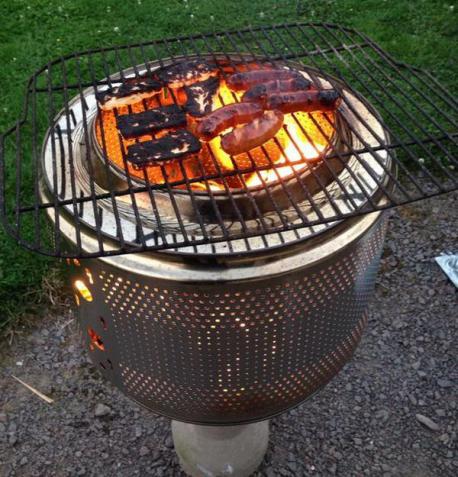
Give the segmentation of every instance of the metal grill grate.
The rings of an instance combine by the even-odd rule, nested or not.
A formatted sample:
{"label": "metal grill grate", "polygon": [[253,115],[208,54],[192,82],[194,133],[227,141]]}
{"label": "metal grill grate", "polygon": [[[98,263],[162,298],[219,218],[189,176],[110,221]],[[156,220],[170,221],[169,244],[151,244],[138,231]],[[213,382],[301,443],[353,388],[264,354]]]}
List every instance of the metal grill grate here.
{"label": "metal grill grate", "polygon": [[[196,253],[247,253],[302,240],[344,218],[403,204],[457,189],[457,101],[429,73],[398,62],[366,36],[354,30],[335,25],[308,23],[253,28],[237,31],[205,34],[76,53],[51,62],[32,76],[28,83],[23,115],[16,125],[1,136],[0,147],[1,216],[7,231],[23,246],[52,256],[93,257],[151,250],[165,250]],[[259,171],[270,169],[276,171],[290,163],[274,164],[268,150],[262,150],[265,158],[261,165],[252,160],[242,166],[232,157],[232,168],[224,171],[209,151],[214,168],[211,174],[200,163],[198,176],[190,177],[182,166],[180,178],[168,178],[165,166],[160,166],[164,182],[156,183],[145,174],[140,180],[129,173],[125,159],[116,175],[108,159],[102,129],[102,151],[98,160],[93,137],[97,111],[94,93],[130,75],[139,75],[183,57],[215,58],[236,68],[251,62],[298,66],[317,84],[329,83],[343,93],[343,103],[332,126],[335,133],[327,135],[326,156],[317,166],[307,165],[306,174],[293,170],[290,177],[266,184]],[[261,185],[256,190],[246,186],[247,173],[259,174]],[[216,178],[223,184],[223,190],[215,194],[209,185]],[[198,191],[191,185],[196,182],[204,183],[206,190]],[[232,180],[237,180],[237,189],[230,186]],[[316,128],[323,127],[311,116]]]}

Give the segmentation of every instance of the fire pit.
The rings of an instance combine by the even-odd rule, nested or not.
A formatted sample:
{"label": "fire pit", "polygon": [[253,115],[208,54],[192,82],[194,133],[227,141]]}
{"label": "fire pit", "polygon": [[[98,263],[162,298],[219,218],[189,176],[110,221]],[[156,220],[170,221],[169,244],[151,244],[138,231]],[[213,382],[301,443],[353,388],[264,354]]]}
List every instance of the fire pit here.
{"label": "fire pit", "polygon": [[[423,93],[427,83],[420,72],[398,64],[369,39],[351,30],[329,25],[292,25],[161,41],[78,54],[50,63],[31,78],[28,91],[29,114],[2,137],[2,207],[5,226],[22,245],[50,255],[65,257],[71,268],[82,333],[91,358],[104,377],[145,408],[174,419],[174,438],[183,467],[192,475],[233,470],[235,475],[247,475],[258,465],[267,445],[267,424],[249,424],[266,420],[301,403],[324,386],[351,357],[363,332],[386,227],[385,209],[456,188],[453,120],[441,109],[444,103],[457,108],[446,91],[432,78],[433,92]],[[260,87],[239,89],[235,80],[257,76],[275,75],[270,88],[297,88],[252,101]],[[253,111],[256,117],[223,127],[213,137],[208,134],[218,111]],[[407,93],[428,105],[416,115],[428,117],[431,134],[397,98]],[[39,155],[40,111],[48,112],[49,126]],[[259,143],[252,142],[269,121],[277,127]],[[17,163],[12,179],[3,159],[15,152]],[[29,133],[32,147],[30,170],[23,165]],[[420,186],[414,177],[419,170],[429,187]],[[290,105],[299,98],[308,98],[297,110]],[[17,185],[5,191],[5,178]],[[26,189],[25,172],[34,176]],[[13,209],[4,194],[13,194]],[[380,116],[370,99],[383,110]]]}

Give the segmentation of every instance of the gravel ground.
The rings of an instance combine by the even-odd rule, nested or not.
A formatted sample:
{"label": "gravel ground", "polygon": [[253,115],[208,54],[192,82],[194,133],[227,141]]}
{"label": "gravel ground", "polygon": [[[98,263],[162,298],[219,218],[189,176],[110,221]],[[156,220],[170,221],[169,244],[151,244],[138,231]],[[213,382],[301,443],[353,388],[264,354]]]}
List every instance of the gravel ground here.
{"label": "gravel ground", "polygon": [[[457,251],[458,194],[449,194],[418,204],[404,207],[393,213],[367,330],[354,359],[326,389],[303,405],[272,421],[270,448],[257,476],[400,476],[421,477],[458,475],[458,456],[455,449],[457,428],[456,392],[457,372],[456,362],[457,292],[432,259],[444,250]],[[70,315],[43,319],[29,332],[19,336],[11,347],[3,344],[0,375],[0,476],[177,476],[181,475],[173,447],[168,420],[151,414],[140,408],[103,381],[82,352],[74,318]],[[56,400],[47,405],[10,376],[14,374]]]}

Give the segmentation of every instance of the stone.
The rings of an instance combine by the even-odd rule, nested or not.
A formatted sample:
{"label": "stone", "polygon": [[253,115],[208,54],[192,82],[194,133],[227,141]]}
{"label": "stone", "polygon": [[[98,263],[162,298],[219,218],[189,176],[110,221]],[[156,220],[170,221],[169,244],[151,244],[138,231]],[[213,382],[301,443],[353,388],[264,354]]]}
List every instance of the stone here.
{"label": "stone", "polygon": [[139,455],[142,457],[144,457],[149,454],[149,450],[146,446],[142,446],[139,451]]}
{"label": "stone", "polygon": [[173,438],[170,434],[166,439],[164,443],[165,446],[169,448],[173,448],[174,446]]}
{"label": "stone", "polygon": [[94,411],[94,415],[97,417],[103,417],[109,415],[111,412],[111,408],[104,404],[101,403],[97,404]]}
{"label": "stone", "polygon": [[426,416],[425,416],[421,414],[416,414],[416,419],[422,424],[429,429],[436,432],[440,430],[440,428],[436,423]]}

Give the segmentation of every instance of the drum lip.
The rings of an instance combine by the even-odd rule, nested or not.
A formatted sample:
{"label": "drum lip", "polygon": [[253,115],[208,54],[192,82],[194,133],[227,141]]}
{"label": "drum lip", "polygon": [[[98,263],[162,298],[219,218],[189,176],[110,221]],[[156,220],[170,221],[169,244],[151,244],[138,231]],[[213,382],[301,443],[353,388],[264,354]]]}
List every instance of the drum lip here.
{"label": "drum lip", "polygon": [[120,255],[109,257],[101,257],[97,259],[109,266],[135,276],[143,276],[163,281],[186,283],[191,283],[195,285],[211,285],[217,283],[259,281],[291,273],[299,270],[313,267],[323,262],[331,260],[335,256],[352,247],[357,246],[358,241],[364,238],[375,227],[385,220],[387,215],[387,211],[380,211],[347,219],[334,227],[310,239],[290,245],[268,250],[255,256],[251,255],[216,257],[212,260],[202,261],[200,255],[184,254],[179,256],[162,251]]}

